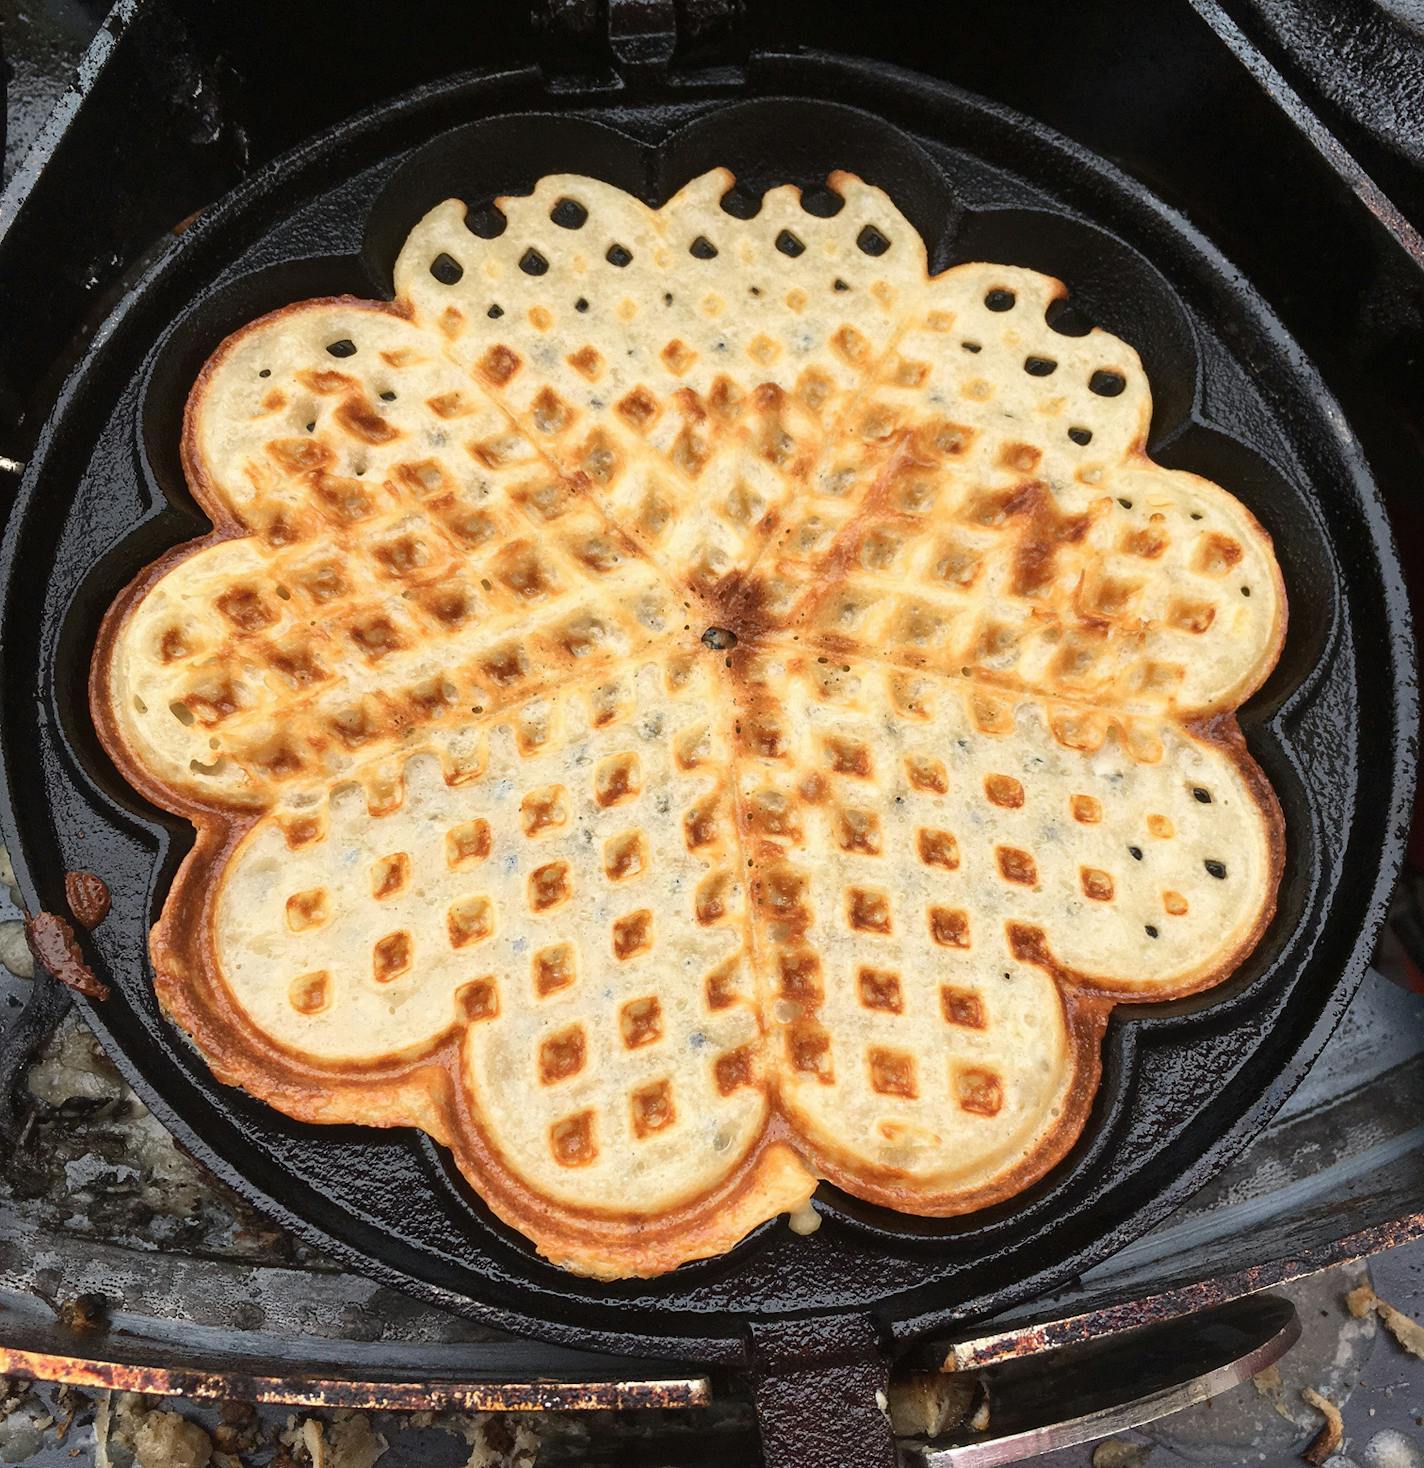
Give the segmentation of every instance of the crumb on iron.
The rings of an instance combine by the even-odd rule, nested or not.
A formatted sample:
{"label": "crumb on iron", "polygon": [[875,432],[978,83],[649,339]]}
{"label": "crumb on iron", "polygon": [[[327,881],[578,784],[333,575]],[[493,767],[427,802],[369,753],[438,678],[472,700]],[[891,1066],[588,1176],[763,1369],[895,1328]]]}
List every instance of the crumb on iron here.
{"label": "crumb on iron", "polygon": [[85,869],[65,872],[65,893],[70,910],[78,922],[86,929],[92,929],[103,921],[111,908],[111,894],[105,882],[95,874]]}
{"label": "crumb on iron", "polygon": [[60,1323],[68,1329],[80,1333],[98,1333],[107,1329],[109,1324],[110,1301],[103,1295],[86,1291],[67,1301],[62,1301],[54,1307],[56,1316]]}
{"label": "crumb on iron", "polygon": [[109,996],[109,988],[94,974],[78,946],[73,930],[65,920],[55,914],[43,911],[25,921],[25,936],[35,960],[59,982],[86,997],[95,1000],[106,1000]]}

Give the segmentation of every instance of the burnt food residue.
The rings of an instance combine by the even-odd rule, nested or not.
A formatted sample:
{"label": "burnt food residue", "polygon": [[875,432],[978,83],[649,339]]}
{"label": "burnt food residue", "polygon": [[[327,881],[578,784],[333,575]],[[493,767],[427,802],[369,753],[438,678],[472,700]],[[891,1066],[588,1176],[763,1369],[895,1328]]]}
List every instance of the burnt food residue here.
{"label": "burnt food residue", "polygon": [[100,877],[86,870],[65,872],[65,892],[70,911],[82,927],[91,930],[104,920],[110,910],[111,896],[106,884]]}
{"label": "burnt food residue", "polygon": [[42,912],[26,920],[25,932],[29,947],[37,962],[61,983],[90,999],[103,1000],[109,997],[109,988],[93,972],[80,951],[73,930],[64,919],[53,913]]}

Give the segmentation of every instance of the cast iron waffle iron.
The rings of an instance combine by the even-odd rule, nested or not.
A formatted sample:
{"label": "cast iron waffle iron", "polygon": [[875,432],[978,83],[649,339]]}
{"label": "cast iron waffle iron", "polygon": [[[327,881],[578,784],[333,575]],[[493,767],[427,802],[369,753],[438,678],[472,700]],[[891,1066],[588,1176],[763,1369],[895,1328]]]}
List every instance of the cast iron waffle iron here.
{"label": "cast iron waffle iron", "polygon": [[[848,1460],[889,1462],[889,1437],[873,1401],[885,1354],[924,1332],[984,1315],[1064,1281],[1151,1225],[1233,1154],[1292,1089],[1353,993],[1398,862],[1414,714],[1407,607],[1378,494],[1341,412],[1262,299],[1201,234],[1121,173],[1018,114],[906,73],[813,55],[755,73],[730,97],[681,95],[586,108],[526,72],[451,80],[376,109],[292,152],[200,217],[122,298],[63,391],[33,456],[5,539],[3,684],[4,830],[29,910],[65,911],[64,872],[88,867],[109,883],[114,909],[84,949],[113,992],[91,1019],[128,1078],[188,1148],[259,1207],[365,1272],[495,1325],[578,1346],[752,1367],[770,1435],[779,1437],[797,1376],[818,1382]],[[1073,293],[1058,330],[1101,324],[1141,352],[1157,405],[1148,451],[1162,463],[1207,475],[1240,496],[1273,536],[1291,602],[1291,627],[1278,669],[1241,716],[1247,739],[1284,805],[1289,844],[1277,915],[1256,952],[1228,984],[1201,999],[1116,1013],[1105,1042],[1103,1087],[1079,1145],[1047,1179],[1005,1207],[955,1220],[924,1220],[878,1210],[822,1189],[820,1231],[806,1239],[770,1223],[728,1255],[647,1283],[592,1284],[552,1268],[488,1214],[435,1145],[413,1134],[304,1127],[220,1083],[156,1008],[145,940],[192,830],[142,803],[105,759],[88,719],[84,685],[100,617],[121,586],[165,549],[207,529],[187,495],[177,455],[183,397],[206,356],[227,333],[267,310],[316,294],[390,295],[393,258],[410,225],[440,199],[463,196],[476,229],[501,227],[488,202],[554,171],[598,176],[658,205],[694,174],[726,164],[740,182],[723,207],[750,210],[773,182],[820,186],[833,168],[849,169],[887,190],[929,242],[933,269],[981,258],[1057,274]]]}

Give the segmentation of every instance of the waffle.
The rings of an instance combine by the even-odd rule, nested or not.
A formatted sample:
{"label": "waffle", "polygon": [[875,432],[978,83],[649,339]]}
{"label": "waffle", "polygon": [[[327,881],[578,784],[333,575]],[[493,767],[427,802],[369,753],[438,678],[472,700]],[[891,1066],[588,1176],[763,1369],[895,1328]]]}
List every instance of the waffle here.
{"label": "waffle", "polygon": [[486,1205],[560,1266],[597,1277],[648,1276],[721,1252],[828,1181],[862,1199],[919,1215],[952,1215],[1007,1200],[1043,1176],[1079,1136],[1098,1083],[1101,1034],[1115,1003],[1185,996],[1221,982],[1251,950],[1272,913],[1284,846],[1278,803],[1240,738],[1234,711],[1275,665],[1285,628],[1285,595],[1267,534],[1225,489],[1146,458],[1150,389],[1133,349],[1101,331],[1055,331],[1061,284],[1028,270],[975,262],[930,277],[923,243],[884,193],[844,174],[813,200],[776,187],[748,220],[719,207],[734,180],[719,169],[655,210],[600,181],[562,175],[501,203],[502,233],[476,236],[453,200],[420,220],[397,260],[395,301],[309,300],[255,321],[221,344],[191,391],[183,434],[184,469],[214,531],[148,567],[110,610],[93,664],[92,706],[101,737],[129,782],[198,830],[151,938],[159,997],[221,1077],[305,1121],[419,1126],[444,1144]]}

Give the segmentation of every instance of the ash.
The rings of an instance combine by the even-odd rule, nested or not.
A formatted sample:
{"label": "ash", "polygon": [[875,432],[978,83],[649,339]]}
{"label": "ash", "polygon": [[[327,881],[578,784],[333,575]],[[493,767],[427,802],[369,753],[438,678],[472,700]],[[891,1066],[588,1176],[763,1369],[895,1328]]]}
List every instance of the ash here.
{"label": "ash", "polygon": [[184,1153],[123,1081],[95,1039],[72,1012],[48,1041],[29,1072],[21,1102],[22,1118],[15,1148],[4,1159],[0,1182],[8,1199],[47,1226],[133,1248],[176,1250],[270,1263],[321,1265],[320,1256],[288,1233],[268,1223]]}

